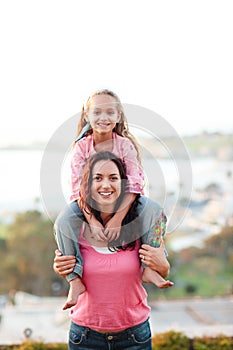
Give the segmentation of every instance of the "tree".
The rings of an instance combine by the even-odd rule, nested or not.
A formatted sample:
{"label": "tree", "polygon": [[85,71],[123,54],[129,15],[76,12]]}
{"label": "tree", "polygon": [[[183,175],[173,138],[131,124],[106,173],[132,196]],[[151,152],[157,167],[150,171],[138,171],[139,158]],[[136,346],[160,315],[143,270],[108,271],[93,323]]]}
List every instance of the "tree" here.
{"label": "tree", "polygon": [[11,289],[21,290],[30,293],[38,295],[51,295],[52,292],[51,287],[52,284],[57,278],[52,268],[54,253],[56,246],[53,234],[53,227],[52,222],[47,219],[38,211],[29,211],[17,215],[13,223],[8,226],[6,241],[6,251],[0,251],[0,258],[3,263],[0,273],[0,293],[7,292]]}

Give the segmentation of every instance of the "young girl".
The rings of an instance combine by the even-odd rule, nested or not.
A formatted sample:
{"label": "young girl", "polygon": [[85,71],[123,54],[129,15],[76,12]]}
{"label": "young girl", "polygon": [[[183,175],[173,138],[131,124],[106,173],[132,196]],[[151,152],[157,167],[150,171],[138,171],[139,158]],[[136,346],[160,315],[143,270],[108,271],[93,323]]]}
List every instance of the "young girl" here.
{"label": "young girl", "polygon": [[[166,216],[161,212],[156,222],[150,221],[154,216],[150,214],[160,210],[158,204],[143,196],[144,177],[142,168],[140,164],[139,152],[135,139],[129,132],[126,118],[124,113],[122,104],[116,94],[108,90],[100,90],[91,95],[82,111],[78,127],[78,137],[75,142],[71,164],[72,175],[71,176],[71,187],[72,191],[70,204],[58,217],[54,225],[55,235],[59,249],[63,255],[74,255],[76,258],[76,264],[73,272],[67,275],[67,279],[70,284],[70,288],[67,300],[63,308],[66,309],[76,304],[79,295],[85,291],[85,287],[81,281],[83,265],[78,243],[78,234],[83,220],[88,221],[94,240],[110,242],[119,238],[122,222],[135,198],[140,195],[139,205],[137,209],[138,213],[138,217],[125,228],[131,232],[136,230],[141,238],[142,243],[146,243],[156,247],[160,246],[160,237],[165,233]],[[108,151],[113,153],[120,158],[126,167],[127,181],[127,191],[118,210],[103,228],[102,224],[94,216],[89,214],[85,209],[81,211],[78,205],[79,193],[82,171],[87,159],[91,156],[100,151]],[[170,287],[174,283],[165,280],[157,273],[144,265],[143,281],[153,283],[161,288],[165,288]],[[111,193],[105,192],[106,200]]]}

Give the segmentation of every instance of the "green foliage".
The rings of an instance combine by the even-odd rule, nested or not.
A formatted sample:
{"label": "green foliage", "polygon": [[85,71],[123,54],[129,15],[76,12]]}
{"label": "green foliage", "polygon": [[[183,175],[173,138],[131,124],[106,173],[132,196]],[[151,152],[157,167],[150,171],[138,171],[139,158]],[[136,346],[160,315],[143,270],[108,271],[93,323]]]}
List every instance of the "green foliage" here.
{"label": "green foliage", "polygon": [[37,342],[38,341],[28,340],[26,341],[19,345],[4,345],[0,346],[0,350],[67,350],[67,344],[61,343],[45,343],[41,341]]}
{"label": "green foliage", "polygon": [[198,337],[194,338],[193,346],[193,350],[232,350],[233,348],[233,339],[225,336],[223,335],[221,335],[215,338],[211,337]]}
{"label": "green foliage", "polygon": [[[195,337],[194,339],[190,339],[181,332],[176,332],[171,330],[164,333],[154,335],[152,339],[152,349],[155,350],[221,350],[232,350],[233,346],[233,338],[222,335],[220,335],[217,337]],[[41,341],[37,342],[38,341],[28,340],[19,345],[4,345],[0,346],[0,350],[67,350],[67,344],[63,343],[45,343]]]}
{"label": "green foliage", "polygon": [[[17,350],[45,350],[47,349],[47,345],[43,342],[37,342],[29,340],[30,341],[26,341],[22,343],[18,348],[17,346]],[[14,350],[16,350],[15,348]]]}
{"label": "green foliage", "polygon": [[0,271],[0,294],[6,293],[10,290],[15,289],[42,296],[52,294],[51,287],[52,283],[57,279],[52,267],[54,254],[56,247],[53,231],[53,226],[52,222],[43,216],[43,214],[37,211],[27,211],[27,212],[16,215],[14,222],[10,225],[6,227],[5,249],[0,249],[1,270]]}
{"label": "green foliage", "polygon": [[160,334],[156,334],[152,339],[152,346],[153,350],[189,350],[190,342],[189,338],[183,334],[179,332],[176,332],[171,330],[165,333]]}
{"label": "green foliage", "polygon": [[171,267],[170,279],[175,282],[175,287],[160,291],[160,290],[153,288],[149,290],[151,300],[161,294],[171,298],[184,297],[191,295],[198,295],[204,297],[212,297],[218,295],[228,295],[232,293],[233,289],[233,227],[229,227],[222,228],[222,231],[218,234],[213,236],[206,240],[205,245],[202,249],[193,247],[186,248],[178,252],[169,251],[169,260]]}

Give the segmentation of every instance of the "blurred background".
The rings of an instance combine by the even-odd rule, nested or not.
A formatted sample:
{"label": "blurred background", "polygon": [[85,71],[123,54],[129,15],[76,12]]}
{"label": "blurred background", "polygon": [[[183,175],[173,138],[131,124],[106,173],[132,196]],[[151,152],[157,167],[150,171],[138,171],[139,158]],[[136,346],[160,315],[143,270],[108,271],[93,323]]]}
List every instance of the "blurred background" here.
{"label": "blurred background", "polygon": [[[166,204],[168,216],[176,200],[175,213],[179,225],[167,235],[166,241],[171,267],[170,279],[176,283],[174,287],[163,291],[146,284],[152,310],[151,323],[154,332],[172,329],[183,330],[191,336],[203,332],[213,334],[219,331],[233,336],[232,300],[233,284],[233,131],[232,116],[233,76],[231,43],[233,30],[232,14],[233,6],[231,1],[162,2],[158,1],[110,2],[104,0],[79,2],[49,1],[32,2],[24,0],[20,2],[14,1],[0,3],[1,54],[0,109],[1,120],[0,137],[0,263],[0,342],[18,342],[26,337],[42,338],[48,341],[66,341],[69,324],[68,313],[60,311],[68,288],[66,282],[55,275],[52,269],[55,246],[51,219],[47,215],[41,199],[40,186],[41,161],[47,144],[56,130],[70,118],[81,111],[82,104],[95,89],[109,88],[118,94],[122,102],[141,106],[157,113],[177,132],[164,136],[165,148],[175,153],[176,160],[155,143],[153,138],[134,130],[139,141],[143,146],[143,163],[148,172],[150,197],[159,201],[156,174],[149,170],[156,158],[165,182]],[[183,161],[175,144],[178,136],[188,153],[192,171],[192,197],[176,196],[181,185],[176,167],[177,159]],[[155,128],[152,124],[143,126],[146,133]],[[67,192],[66,179],[63,175],[63,191]],[[185,212],[184,218],[180,221],[179,214]],[[15,331],[12,335],[12,325]]]}

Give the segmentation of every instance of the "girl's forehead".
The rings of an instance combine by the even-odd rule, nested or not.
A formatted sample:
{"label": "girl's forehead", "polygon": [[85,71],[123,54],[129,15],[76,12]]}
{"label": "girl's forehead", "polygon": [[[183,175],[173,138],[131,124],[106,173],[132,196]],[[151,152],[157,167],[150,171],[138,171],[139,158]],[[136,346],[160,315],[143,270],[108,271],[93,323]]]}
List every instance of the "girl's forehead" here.
{"label": "girl's forehead", "polygon": [[109,95],[96,95],[92,97],[91,98],[89,102],[89,107],[113,107],[117,108],[118,103],[117,102],[115,98]]}

